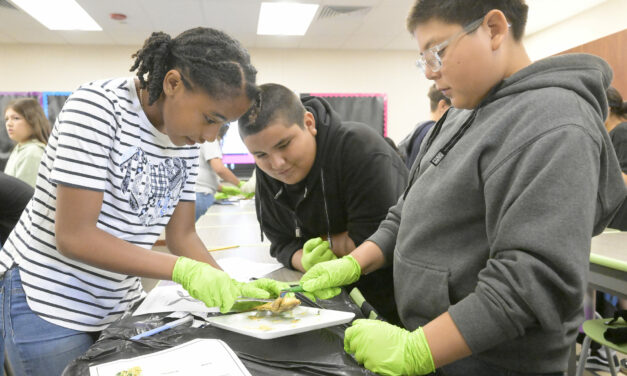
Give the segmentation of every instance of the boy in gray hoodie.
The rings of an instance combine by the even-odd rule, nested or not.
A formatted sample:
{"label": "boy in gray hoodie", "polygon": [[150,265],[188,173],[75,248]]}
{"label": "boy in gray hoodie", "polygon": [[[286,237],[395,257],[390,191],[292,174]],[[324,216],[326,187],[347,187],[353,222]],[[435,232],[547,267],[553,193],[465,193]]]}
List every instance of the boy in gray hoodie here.
{"label": "boy in gray hoodie", "polygon": [[417,0],[408,15],[408,28],[417,40],[420,53],[417,65],[452,102],[453,108],[431,129],[411,170],[408,188],[374,234],[347,257],[314,265],[302,278],[303,289],[331,296],[343,285],[393,262],[395,297],[404,328],[373,320],[357,320],[345,333],[345,349],[369,369],[382,374],[425,375],[441,367],[444,375],[563,375],[578,326],[583,322],[582,301],[587,282],[591,237],[604,229],[626,194],[617,160],[603,124],[608,109],[605,93],[613,74],[604,60],[588,55],[563,55],[531,63],[521,41],[528,9],[523,0]]}

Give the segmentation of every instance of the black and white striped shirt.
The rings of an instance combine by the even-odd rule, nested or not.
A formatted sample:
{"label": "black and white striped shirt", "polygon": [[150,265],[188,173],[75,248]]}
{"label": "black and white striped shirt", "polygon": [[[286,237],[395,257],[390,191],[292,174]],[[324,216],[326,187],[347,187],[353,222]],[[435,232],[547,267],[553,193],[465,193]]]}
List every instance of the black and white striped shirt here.
{"label": "black and white striped shirt", "polygon": [[170,218],[178,201],[195,201],[194,185],[198,173],[198,146],[177,146],[151,125],[141,108],[133,78],[120,78],[94,82],[82,86],[68,98],[55,124],[39,168],[35,193],[0,253],[0,275],[14,264],[19,266],[21,278],[29,307],[43,319],[64,327],[82,331],[99,331],[117,319],[134,302],[140,298],[142,289],[139,278],[100,269],[63,256],[56,249],[54,220],[58,184],[103,192],[104,197],[97,227],[121,239],[145,248],[151,248]]}

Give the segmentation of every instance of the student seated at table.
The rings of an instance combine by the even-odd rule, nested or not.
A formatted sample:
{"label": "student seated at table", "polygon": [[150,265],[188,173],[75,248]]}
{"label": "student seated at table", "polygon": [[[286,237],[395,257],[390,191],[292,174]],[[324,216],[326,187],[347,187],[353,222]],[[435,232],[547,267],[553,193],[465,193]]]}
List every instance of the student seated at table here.
{"label": "student seated at table", "polygon": [[[256,210],[261,229],[271,242],[270,253],[287,267],[304,271],[316,263],[348,254],[374,232],[390,207],[395,203],[406,184],[407,170],[400,157],[379,134],[365,124],[342,120],[324,99],[310,96],[301,99],[289,89],[279,84],[265,84],[260,86],[261,93],[249,111],[239,119],[239,134],[256,161]],[[392,269],[387,267],[366,277],[356,285],[367,299],[384,317],[393,320],[396,315],[392,284]]]}
{"label": "student seated at table", "polygon": [[413,129],[399,144],[399,149],[401,153],[405,158],[405,163],[408,169],[410,169],[420,151],[420,147],[426,135],[444,113],[450,108],[451,104],[450,99],[448,98],[433,84],[429,89],[428,94],[430,105],[430,119],[419,123]]}
{"label": "student seated at table", "polygon": [[[608,115],[605,121],[605,126],[609,134],[618,159],[623,179],[627,186],[627,102],[623,101],[623,97],[617,89],[613,87],[609,87],[606,92],[608,101],[609,111]],[[623,231],[627,231],[627,198],[608,227]],[[627,308],[627,304],[624,306]]]}
{"label": "student seated at table", "polygon": [[582,304],[587,285],[591,237],[604,229],[627,193],[615,155],[603,123],[608,110],[605,92],[612,79],[611,69],[602,59],[589,55],[561,55],[531,63],[522,42],[528,8],[523,0],[419,0],[414,3],[407,20],[408,30],[415,36],[420,54],[416,65],[450,98],[453,106],[432,128],[411,170],[408,188],[372,237],[344,258],[316,264],[300,280],[305,290],[332,296],[340,287],[393,262],[396,299],[403,328],[375,320],[356,320],[345,333],[345,349],[369,369],[385,375],[425,375],[441,367],[444,375],[563,375],[583,316]]}
{"label": "student seated at table", "polygon": [[211,142],[205,142],[200,145],[200,151],[198,175],[194,189],[196,193],[195,214],[196,221],[205,214],[215,201],[216,193],[223,191],[223,186],[219,183],[219,178],[234,185],[235,194],[240,191],[236,188],[243,184],[230,169],[225,166],[222,160],[222,152],[220,143],[224,136],[228,130],[229,126],[225,124],[221,127],[216,140]]}

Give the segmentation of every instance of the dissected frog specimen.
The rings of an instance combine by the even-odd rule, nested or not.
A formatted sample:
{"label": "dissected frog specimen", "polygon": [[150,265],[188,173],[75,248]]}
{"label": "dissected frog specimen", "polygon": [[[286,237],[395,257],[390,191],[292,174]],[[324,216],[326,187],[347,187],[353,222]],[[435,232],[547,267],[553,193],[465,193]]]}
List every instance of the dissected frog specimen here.
{"label": "dissected frog specimen", "polygon": [[269,311],[273,313],[280,313],[285,312],[291,310],[299,305],[302,302],[298,299],[293,297],[280,297],[272,301],[256,307],[255,309],[259,311]]}

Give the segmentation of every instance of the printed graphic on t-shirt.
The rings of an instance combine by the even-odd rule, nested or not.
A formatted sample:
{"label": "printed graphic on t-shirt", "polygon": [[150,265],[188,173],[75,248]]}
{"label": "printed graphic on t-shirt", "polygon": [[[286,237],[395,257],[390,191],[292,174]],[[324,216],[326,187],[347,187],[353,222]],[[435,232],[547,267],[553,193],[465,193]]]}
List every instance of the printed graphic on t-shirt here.
{"label": "printed graphic on t-shirt", "polygon": [[156,165],[150,163],[143,150],[136,147],[128,151],[123,157],[120,166],[123,177],[121,189],[124,195],[129,194],[128,201],[132,210],[136,212],[143,225],[148,226],[154,224],[156,220],[167,214],[168,210],[178,203],[184,184],[187,179],[187,168],[185,160],[178,158],[169,158]]}

